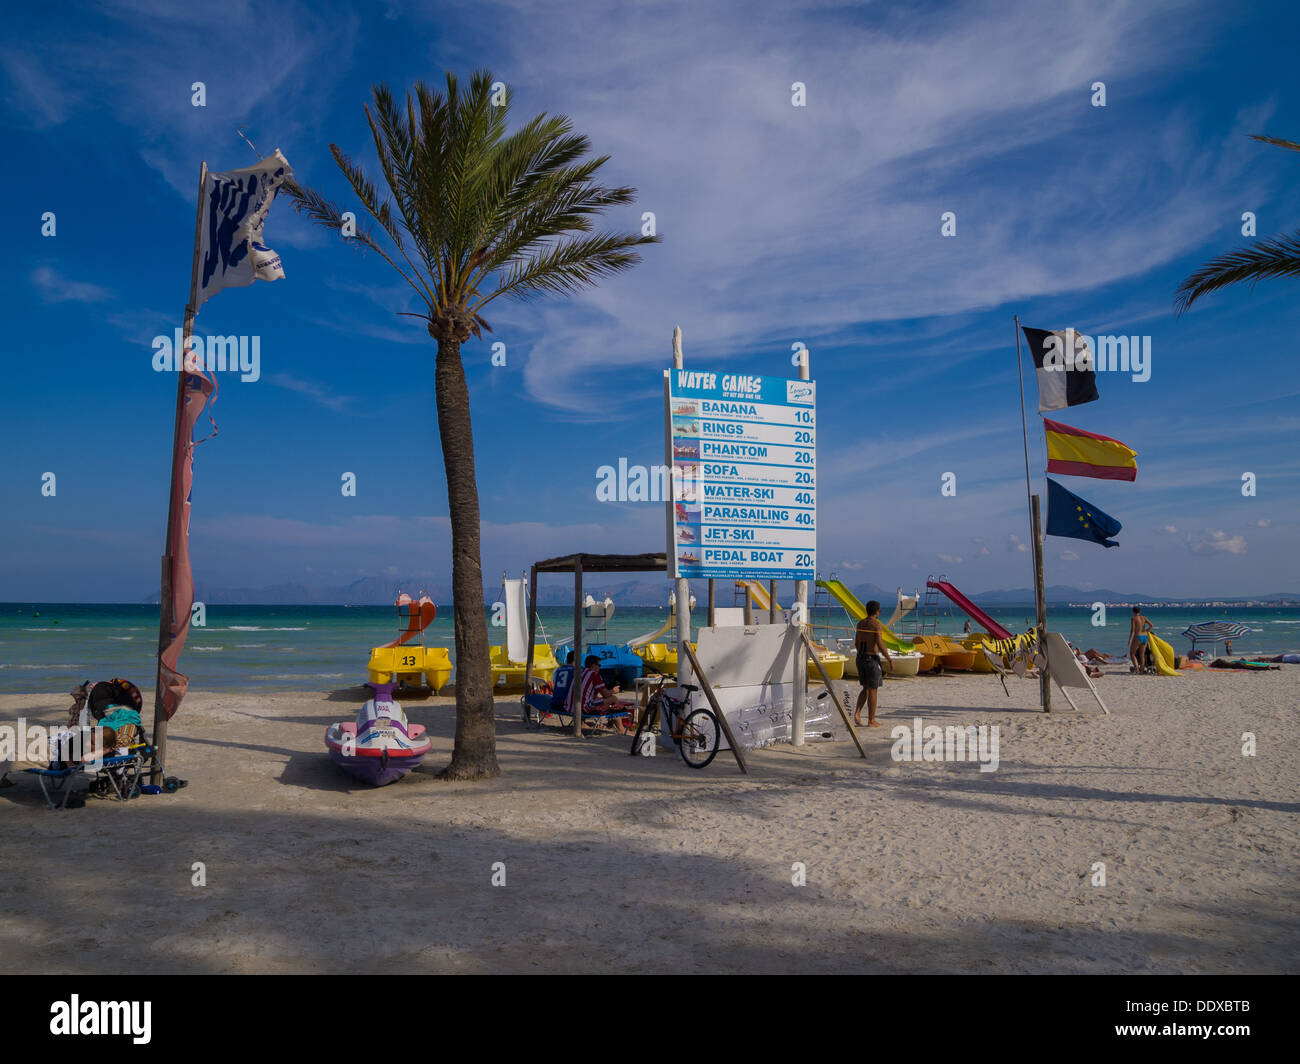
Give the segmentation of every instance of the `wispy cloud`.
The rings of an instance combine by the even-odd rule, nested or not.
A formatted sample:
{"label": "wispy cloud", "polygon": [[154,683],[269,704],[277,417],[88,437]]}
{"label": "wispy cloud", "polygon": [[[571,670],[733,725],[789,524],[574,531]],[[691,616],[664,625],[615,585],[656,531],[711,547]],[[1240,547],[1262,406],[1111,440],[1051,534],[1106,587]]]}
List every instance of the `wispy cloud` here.
{"label": "wispy cloud", "polygon": [[332,392],[324,385],[301,377],[283,373],[268,374],[267,381],[272,385],[304,396],[324,407],[340,413],[354,413],[350,408],[356,401],[354,397],[338,395]]}
{"label": "wispy cloud", "polygon": [[113,293],[104,287],[92,283],[75,281],[65,277],[50,267],[42,266],[32,270],[31,279],[42,300],[48,303],[69,302],[101,302],[113,298]]}

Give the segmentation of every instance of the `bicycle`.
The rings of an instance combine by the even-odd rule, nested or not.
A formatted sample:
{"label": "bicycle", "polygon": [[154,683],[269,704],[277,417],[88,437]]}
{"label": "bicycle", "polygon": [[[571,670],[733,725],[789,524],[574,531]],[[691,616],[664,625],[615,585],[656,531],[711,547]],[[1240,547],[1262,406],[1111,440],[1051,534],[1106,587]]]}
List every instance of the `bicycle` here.
{"label": "bicycle", "polygon": [[710,709],[700,708],[688,712],[689,696],[700,688],[693,685],[680,685],[686,697],[676,698],[668,694],[664,689],[669,677],[665,675],[649,697],[646,709],[649,719],[648,730],[653,734],[661,715],[686,765],[701,770],[711,763],[719,749],[721,730],[716,716]]}

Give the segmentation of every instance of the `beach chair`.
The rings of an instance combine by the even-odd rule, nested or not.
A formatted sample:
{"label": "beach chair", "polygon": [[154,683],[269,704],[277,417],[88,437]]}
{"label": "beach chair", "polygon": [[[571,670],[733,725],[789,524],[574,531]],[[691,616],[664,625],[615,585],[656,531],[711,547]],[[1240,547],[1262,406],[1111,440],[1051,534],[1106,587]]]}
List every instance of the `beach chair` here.
{"label": "beach chair", "polygon": [[57,769],[41,768],[28,768],[24,770],[27,774],[36,776],[39,780],[45,802],[52,812],[65,808],[71,795],[84,790],[73,785],[79,778],[86,779],[86,773],[80,764]]}
{"label": "beach chair", "polygon": [[[521,701],[525,722],[541,728],[553,716],[560,727],[570,727],[572,723],[572,712],[567,708],[558,711],[553,707],[551,694],[531,693],[522,696]],[[616,713],[597,715],[582,713],[583,727],[591,726],[596,727],[607,725],[620,720],[630,724],[631,715],[630,711],[625,710]]]}
{"label": "beach chair", "polygon": [[[25,772],[38,778],[47,805],[51,811],[67,808],[69,799],[74,794],[80,793],[122,801],[130,800],[141,793],[143,778],[148,771],[155,748],[149,743],[139,743],[130,747],[125,754],[110,756],[92,762],[62,765],[58,768],[27,768]],[[82,779],[86,780],[86,787],[82,788],[75,785]]]}

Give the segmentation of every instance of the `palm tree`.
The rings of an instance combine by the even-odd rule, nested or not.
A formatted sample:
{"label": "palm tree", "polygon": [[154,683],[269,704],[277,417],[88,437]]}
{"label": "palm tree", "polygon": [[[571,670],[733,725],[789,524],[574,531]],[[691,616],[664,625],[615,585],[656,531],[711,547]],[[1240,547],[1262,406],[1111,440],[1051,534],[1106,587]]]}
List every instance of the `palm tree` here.
{"label": "palm tree", "polygon": [[[1175,295],[1175,306],[1178,316],[1182,315],[1196,299],[1212,291],[1248,280],[1252,285],[1262,279],[1285,276],[1300,276],[1300,231],[1290,235],[1268,238],[1218,257],[1208,262],[1181,283]],[[1300,143],[1259,135],[1251,135],[1253,139],[1300,153]]]}
{"label": "palm tree", "polygon": [[[593,232],[593,219],[609,207],[633,203],[635,188],[602,186],[594,180],[609,156],[589,157],[589,139],[574,132],[568,117],[540,115],[507,135],[508,100],[487,71],[477,71],[464,92],[453,74],[447,72],[445,96],[418,82],[401,109],[386,86],[377,85],[365,110],[390,200],[337,145],[329,148],[355,195],[383,234],[359,226],[346,240],[383,258],[418,294],[428,332],[437,345],[434,380],[439,430],[446,474],[451,531],[456,663],[456,725],[453,758],[441,777],[460,780],[499,775],[480,554],[480,518],[468,393],[460,345],[490,327],[483,317],[485,307],[498,297],[573,292],[641,261],[634,246],[658,241],[655,236]],[[346,232],[342,210],[313,189],[285,185],[299,212],[341,234]]]}

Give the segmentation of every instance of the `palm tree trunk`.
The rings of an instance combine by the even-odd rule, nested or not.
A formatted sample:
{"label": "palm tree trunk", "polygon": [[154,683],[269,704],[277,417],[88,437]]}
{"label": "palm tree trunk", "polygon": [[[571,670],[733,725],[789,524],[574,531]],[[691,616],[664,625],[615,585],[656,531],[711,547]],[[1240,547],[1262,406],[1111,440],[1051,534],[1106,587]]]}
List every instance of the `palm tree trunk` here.
{"label": "palm tree trunk", "polygon": [[480,552],[480,518],[468,392],[457,339],[438,339],[435,380],[438,421],[446,473],[452,543],[452,571],[456,664],[456,727],[452,762],[439,775],[448,780],[468,780],[500,775],[496,756],[494,710]]}

